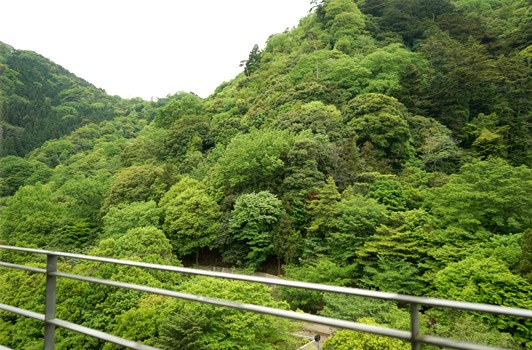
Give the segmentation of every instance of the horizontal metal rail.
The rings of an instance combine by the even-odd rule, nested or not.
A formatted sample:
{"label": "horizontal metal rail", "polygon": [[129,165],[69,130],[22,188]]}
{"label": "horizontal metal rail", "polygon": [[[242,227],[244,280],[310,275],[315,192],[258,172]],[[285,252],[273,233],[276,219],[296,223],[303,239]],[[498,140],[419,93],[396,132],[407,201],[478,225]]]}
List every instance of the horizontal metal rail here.
{"label": "horizontal metal rail", "polygon": [[[43,250],[0,245],[0,249],[5,249],[40,254],[46,254],[48,258],[48,265],[47,270],[21,265],[0,262],[0,266],[4,267],[24,270],[35,273],[44,273],[53,285],[49,293],[47,286],[47,297],[52,293],[54,306],[48,316],[0,304],[0,310],[9,311],[21,315],[41,320],[51,328],[49,332],[53,334],[53,327],[58,326],[134,349],[156,349],[142,344],[129,341],[112,335],[57,319],[50,313],[55,313],[55,279],[59,277],[161,295],[247,311],[314,323],[395,338],[410,342],[413,349],[419,349],[420,343],[458,349],[474,350],[503,349],[427,335],[419,334],[418,306],[423,305],[527,318],[532,319],[532,310],[522,309],[491,305],[422,297],[319,284],[254,276],[199,270],[188,268],[147,263],[109,258]],[[409,304],[411,308],[411,331],[405,331],[296,312],[202,296],[187,294],[169,290],[60,272],[56,272],[54,262],[50,266],[50,261],[56,261],[57,257],[63,257],[166,271],[260,283],[279,286],[299,288],[324,292],[328,292],[386,300]],[[128,341],[131,345],[125,345],[116,341]]]}
{"label": "horizontal metal rail", "polygon": [[[112,335],[66,321],[55,318],[48,321],[48,322],[54,325],[96,338],[119,345],[138,350],[160,350],[150,346]],[[0,303],[0,310],[7,311],[16,314],[24,316],[44,322],[45,315]],[[0,350],[2,350],[1,345]]]}
{"label": "horizontal metal rail", "polygon": [[1,310],[16,314],[40,321],[44,322],[44,314],[42,314],[15,307],[13,306],[0,303],[0,310]]}
{"label": "horizontal metal rail", "polygon": [[22,265],[0,262],[0,267],[14,268],[17,269],[29,271],[35,273],[40,273],[45,274],[46,272],[46,270],[44,269],[38,268]]}
{"label": "horizontal metal rail", "polygon": [[117,259],[60,252],[26,248],[0,245],[0,249],[6,249],[78,259],[145,268],[189,274],[245,281],[254,282],[265,284],[319,291],[374,298],[402,303],[426,305],[427,306],[449,308],[495,314],[527,318],[532,319],[532,310],[477,303],[450,300],[407,295],[395,293],[383,292],[362,289],[321,284],[280,279],[275,279],[263,277],[247,275],[227,273],[164,265]]}
{"label": "horizontal metal rail", "polygon": [[81,281],[122,288],[155,294],[204,303],[219,306],[232,308],[241,310],[281,317],[312,323],[317,323],[333,327],[342,328],[385,336],[406,340],[410,340],[410,332],[375,326],[359,323],[320,316],[285,310],[262,306],[237,302],[221,299],[201,296],[134,284],[120,282],[64,273],[53,273],[54,276],[78,280]]}
{"label": "horizontal metal rail", "polygon": [[96,330],[76,324],[55,318],[49,321],[49,322],[57,326],[73,331],[109,342],[126,347],[133,349],[140,350],[161,350],[154,347],[139,343]]}

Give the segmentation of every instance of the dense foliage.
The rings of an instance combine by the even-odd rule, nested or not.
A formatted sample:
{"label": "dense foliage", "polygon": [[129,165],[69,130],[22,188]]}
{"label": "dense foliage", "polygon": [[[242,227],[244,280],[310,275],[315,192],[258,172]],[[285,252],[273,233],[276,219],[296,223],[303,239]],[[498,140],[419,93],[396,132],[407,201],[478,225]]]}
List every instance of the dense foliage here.
{"label": "dense foliage", "polygon": [[[293,29],[270,36],[264,49],[253,47],[240,75],[220,85],[206,100],[185,91],[154,102],[113,98],[39,55],[0,44],[0,239],[8,244],[79,252],[168,264],[216,263],[282,274],[291,279],[526,308],[532,308],[532,31],[532,5],[527,0],[313,0],[313,10]],[[59,285],[58,317],[163,348],[226,349],[295,347],[291,323],[243,313],[132,292],[63,281]],[[63,261],[61,270],[247,302],[304,311],[408,330],[408,311],[404,305],[283,288],[273,291],[265,287],[100,265]],[[425,333],[518,349],[532,347],[532,323],[521,319],[422,309],[420,317]],[[24,272],[0,269],[0,302],[42,312],[44,280]],[[15,348],[42,348],[42,324],[1,312],[0,317],[0,344]],[[341,331],[325,343],[331,349],[398,349],[405,345],[390,339]],[[115,348],[66,331],[58,332],[58,349]],[[38,258],[1,251],[2,261],[44,266]]]}

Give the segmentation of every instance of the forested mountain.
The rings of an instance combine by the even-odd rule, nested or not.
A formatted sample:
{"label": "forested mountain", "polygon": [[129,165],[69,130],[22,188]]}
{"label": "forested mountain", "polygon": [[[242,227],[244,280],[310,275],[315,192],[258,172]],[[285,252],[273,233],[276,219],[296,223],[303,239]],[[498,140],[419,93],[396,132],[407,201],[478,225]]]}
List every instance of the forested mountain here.
{"label": "forested mountain", "polygon": [[115,118],[125,106],[125,102],[116,96],[109,96],[104,91],[77,77],[60,66],[31,51],[17,50],[10,46],[0,42],[0,157],[11,155],[23,156],[30,151],[42,145],[45,140],[58,138],[69,133],[83,125],[92,122],[97,123]]}
{"label": "forested mountain", "polygon": [[[292,279],[532,309],[532,3],[527,0],[314,0],[311,11],[295,28],[270,36],[264,48],[253,47],[240,75],[220,85],[206,100],[185,91],[155,102],[113,98],[36,54],[3,46],[1,66],[3,149],[0,161],[1,237],[7,244],[71,251],[167,264],[222,263],[249,271],[266,270]],[[274,328],[269,318],[81,283],[60,280],[57,317],[167,349],[295,349],[298,341],[287,335],[298,325],[276,321]],[[131,282],[383,325],[408,330],[408,309],[388,302],[294,290],[271,290],[266,287],[178,276],[68,261],[59,269]],[[532,348],[532,321],[423,308],[420,315],[425,333],[517,349]],[[44,283],[37,275],[0,269],[0,302],[42,312]],[[0,344],[23,349],[42,348],[42,324],[2,313],[0,317]],[[407,349],[404,343],[342,331],[326,341],[329,349]],[[58,349],[114,349],[109,345],[61,330]],[[0,251],[1,260],[43,266],[37,258]]]}

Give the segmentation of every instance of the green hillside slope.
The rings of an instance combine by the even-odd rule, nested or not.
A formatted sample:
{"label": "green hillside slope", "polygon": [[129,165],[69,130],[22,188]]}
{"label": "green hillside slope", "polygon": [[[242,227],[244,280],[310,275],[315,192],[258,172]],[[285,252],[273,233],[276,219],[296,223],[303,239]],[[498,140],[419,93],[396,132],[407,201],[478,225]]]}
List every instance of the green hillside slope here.
{"label": "green hillside slope", "polygon": [[[532,3],[524,0],[312,0],[313,10],[294,28],[270,36],[264,48],[252,47],[241,74],[222,84],[206,99],[182,91],[155,102],[111,98],[36,54],[2,48],[2,108],[3,156],[0,160],[0,237],[5,243],[170,264],[214,264],[277,273],[291,279],[532,309],[532,49]],[[297,349],[297,341],[286,336],[294,326],[283,322],[273,329],[272,320],[138,294],[63,282],[57,311],[60,318],[167,349]],[[402,305],[298,290],[249,288],[237,283],[224,283],[65,261],[61,268],[119,280],[263,304],[407,330],[409,313]],[[532,348],[532,322],[527,320],[423,309],[420,318],[424,333],[515,349]],[[0,269],[0,302],[41,312],[43,282],[23,273]],[[16,348],[41,348],[40,324],[2,314],[0,318],[0,344]],[[395,349],[405,345],[341,332],[328,342],[330,349]],[[58,348],[113,349],[111,345],[63,332],[57,337]],[[1,260],[42,266],[42,260],[0,251]],[[39,130],[48,130],[37,143]]]}
{"label": "green hillside slope", "polygon": [[77,77],[60,66],[32,51],[17,50],[10,46],[0,42],[0,124],[1,128],[0,137],[0,157],[8,155],[24,156],[28,152],[41,145],[44,141],[57,138],[78,128],[84,123],[94,122],[98,123],[104,120],[110,120],[117,115],[116,111],[123,103],[119,97],[108,96],[104,91]]}

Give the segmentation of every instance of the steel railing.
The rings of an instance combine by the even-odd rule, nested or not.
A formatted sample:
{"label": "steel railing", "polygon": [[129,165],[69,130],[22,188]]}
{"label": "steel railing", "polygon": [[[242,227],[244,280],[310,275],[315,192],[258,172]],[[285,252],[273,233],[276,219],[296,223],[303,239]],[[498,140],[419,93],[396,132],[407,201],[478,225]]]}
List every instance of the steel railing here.
{"label": "steel railing", "polygon": [[[44,350],[54,349],[54,335],[56,327],[62,327],[86,335],[133,349],[146,350],[156,350],[156,348],[55,318],[56,288],[56,277],[65,278],[166,296],[253,312],[346,329],[400,339],[411,343],[413,350],[419,350],[421,344],[425,344],[454,349],[475,350],[504,349],[428,335],[420,333],[419,310],[420,305],[486,313],[532,319],[532,310],[415,296],[303,282],[201,270],[172,266],[69,253],[0,245],[0,249],[47,255],[46,269],[1,262],[0,267],[13,268],[46,275],[45,315],[0,303],[0,310],[17,314],[44,322],[45,327],[44,338]],[[410,305],[410,331],[406,331],[291,311],[189,294],[163,289],[66,273],[57,271],[57,257],[63,257],[159,270],[237,280],[280,286],[366,297],[397,302]],[[6,348],[0,345],[0,349]]]}

